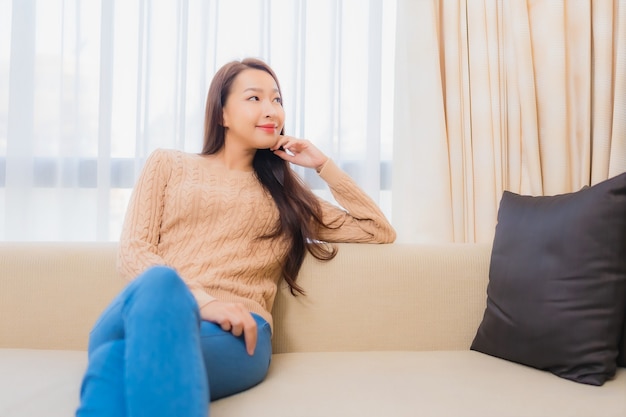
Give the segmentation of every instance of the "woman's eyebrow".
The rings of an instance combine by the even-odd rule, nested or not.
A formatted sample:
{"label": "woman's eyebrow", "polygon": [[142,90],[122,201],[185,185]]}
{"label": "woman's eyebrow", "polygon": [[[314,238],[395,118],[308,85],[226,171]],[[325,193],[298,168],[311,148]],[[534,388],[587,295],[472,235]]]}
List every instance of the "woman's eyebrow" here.
{"label": "woman's eyebrow", "polygon": [[[264,92],[265,90],[261,88],[257,87],[249,87],[243,90],[244,93],[249,91],[258,92]],[[273,88],[272,90],[273,92],[277,93],[279,92],[277,88]]]}

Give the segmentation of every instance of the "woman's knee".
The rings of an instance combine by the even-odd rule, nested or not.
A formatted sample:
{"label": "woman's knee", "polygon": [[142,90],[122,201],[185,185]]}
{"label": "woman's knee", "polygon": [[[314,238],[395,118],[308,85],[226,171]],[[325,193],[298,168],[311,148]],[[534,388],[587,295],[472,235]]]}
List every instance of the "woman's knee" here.
{"label": "woman's knee", "polygon": [[147,269],[135,279],[136,285],[140,287],[140,291],[144,293],[152,293],[153,296],[166,296],[169,298],[174,294],[181,293],[189,293],[189,291],[182,279],[174,269],[166,266],[154,266]]}
{"label": "woman's knee", "polygon": [[161,310],[169,308],[174,308],[197,309],[197,304],[193,296],[185,283],[175,270],[166,266],[155,266],[147,269],[132,283],[134,286],[130,299],[135,304],[139,303],[145,307]]}

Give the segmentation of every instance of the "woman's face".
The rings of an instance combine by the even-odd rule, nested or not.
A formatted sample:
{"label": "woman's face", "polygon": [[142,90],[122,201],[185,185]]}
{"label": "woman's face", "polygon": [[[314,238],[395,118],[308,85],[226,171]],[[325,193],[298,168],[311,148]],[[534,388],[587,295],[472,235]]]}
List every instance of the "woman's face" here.
{"label": "woman's face", "polygon": [[230,144],[237,144],[245,148],[254,149],[268,149],[276,143],[279,135],[283,128],[285,116],[280,95],[276,83],[271,75],[265,71],[254,69],[246,69],[238,74],[233,81],[231,88],[223,108],[223,125],[225,129],[225,141]]}

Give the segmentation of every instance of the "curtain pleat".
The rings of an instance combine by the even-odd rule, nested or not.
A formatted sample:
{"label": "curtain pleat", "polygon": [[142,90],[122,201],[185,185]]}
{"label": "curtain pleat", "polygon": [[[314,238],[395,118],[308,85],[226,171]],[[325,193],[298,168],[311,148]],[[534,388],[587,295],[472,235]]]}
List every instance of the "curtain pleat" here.
{"label": "curtain pleat", "polygon": [[507,78],[507,90],[513,93],[509,98],[509,115],[519,108],[519,112],[512,117],[519,117],[519,130],[508,130],[510,148],[518,150],[520,183],[517,189],[515,183],[507,184],[511,191],[527,194],[539,195],[543,193],[543,188],[539,139],[537,100],[535,90],[535,83],[534,64],[531,58],[532,53],[530,17],[525,2],[514,1],[510,2],[503,2],[504,7],[508,7],[508,13],[504,14],[506,21],[502,25],[513,29],[505,39],[505,53],[507,58],[505,75],[511,75],[516,78],[509,83]]}
{"label": "curtain pleat", "polygon": [[[494,191],[501,182],[501,164],[499,159],[501,155],[499,117],[499,91],[497,19],[495,13],[495,3],[488,1],[468,2],[467,15],[469,74],[469,93],[470,109],[469,113],[471,129],[467,137],[471,139],[471,158],[473,167],[472,176],[465,179],[473,181],[474,201],[473,199],[474,215],[478,223],[494,219],[497,209],[497,202]],[[490,236],[485,236],[483,228],[474,228],[469,238],[473,240],[482,241]],[[480,2],[482,7],[476,7]],[[449,119],[449,123],[456,122]]]}
{"label": "curtain pleat", "polygon": [[[381,177],[381,135],[382,122],[381,117],[383,104],[382,100],[368,100],[365,115],[365,159],[363,167],[358,174],[358,178],[363,178],[366,192],[377,201],[380,199]],[[371,0],[368,3],[369,13],[368,30],[367,71],[367,85],[380,97],[382,93],[382,42],[383,30],[382,25],[383,5],[381,1]]]}
{"label": "curtain pleat", "polygon": [[[439,43],[443,49],[440,60],[444,93],[446,128],[448,147],[448,164],[450,171],[450,193],[452,208],[453,241],[463,241],[467,239],[473,239],[473,230],[468,230],[463,226],[469,224],[466,220],[467,216],[473,216],[473,207],[465,196],[472,193],[473,182],[464,180],[471,177],[473,169],[472,159],[467,157],[471,151],[471,143],[468,142],[470,129],[470,118],[464,114],[470,109],[469,101],[470,95],[467,89],[468,63],[466,49],[462,46],[467,44],[467,35],[464,3],[453,0],[447,0],[441,3],[439,19],[440,24],[439,35]],[[454,119],[459,123],[448,123]]]}
{"label": "curtain pleat", "polygon": [[6,206],[6,218],[13,221],[4,220],[4,226],[7,234],[15,235],[29,228],[28,219],[20,216],[22,208],[31,204],[31,194],[20,192],[20,188],[32,188],[34,183],[33,175],[34,163],[34,106],[35,88],[34,84],[35,76],[35,0],[26,0],[23,5],[30,7],[17,8],[13,7],[12,15],[9,75],[10,79],[8,99],[6,152],[14,157],[5,161],[5,183],[11,187],[6,186],[5,199],[14,203]]}
{"label": "curtain pleat", "polygon": [[614,68],[613,73],[615,78],[614,85],[614,103],[612,111],[611,145],[608,174],[609,177],[617,175],[626,169],[626,126],[626,94],[622,93],[626,90],[626,1],[621,1],[615,5],[614,10],[615,16],[614,20],[616,26],[613,32],[615,37],[614,54]]}
{"label": "curtain pleat", "polygon": [[100,70],[99,91],[98,95],[99,99],[98,136],[98,152],[97,175],[98,183],[97,206],[97,240],[108,240],[109,232],[109,226],[105,220],[109,218],[110,212],[111,164],[111,128],[112,118],[113,68],[114,46],[113,38],[114,34],[114,2],[102,2],[100,37]]}

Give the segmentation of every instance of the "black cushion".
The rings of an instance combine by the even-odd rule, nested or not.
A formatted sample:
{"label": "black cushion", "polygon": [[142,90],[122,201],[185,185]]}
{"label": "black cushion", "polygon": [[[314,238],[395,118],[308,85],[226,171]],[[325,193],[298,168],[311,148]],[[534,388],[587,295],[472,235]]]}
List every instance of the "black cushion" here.
{"label": "black cushion", "polygon": [[623,336],[626,298],[626,173],[579,191],[562,195],[533,197],[504,192],[500,204],[491,257],[486,311],[470,349],[551,372],[561,377],[586,384],[600,385],[615,375],[619,338]]}
{"label": "black cushion", "polygon": [[622,335],[621,342],[619,346],[619,353],[617,363],[618,366],[622,367],[626,367],[626,316],[624,319],[624,328],[622,331]]}

